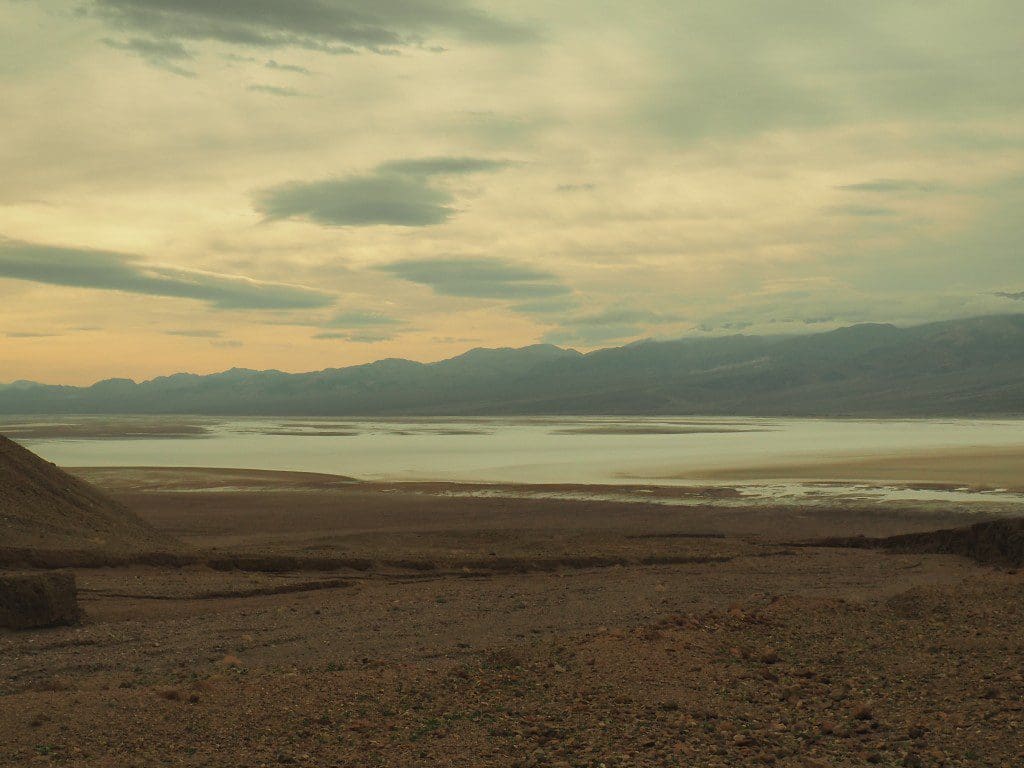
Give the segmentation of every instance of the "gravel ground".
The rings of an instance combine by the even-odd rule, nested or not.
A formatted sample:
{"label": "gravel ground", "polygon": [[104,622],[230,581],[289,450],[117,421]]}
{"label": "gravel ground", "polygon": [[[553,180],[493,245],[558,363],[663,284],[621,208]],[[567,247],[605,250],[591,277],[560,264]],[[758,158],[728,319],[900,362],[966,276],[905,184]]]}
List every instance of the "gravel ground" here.
{"label": "gravel ground", "polygon": [[[146,519],[220,552],[332,550],[373,559],[371,568],[325,572],[266,573],[145,567],[76,570],[87,620],[79,626],[28,632],[0,632],[0,765],[141,766],[654,766],[1022,766],[1024,757],[1024,574],[985,568],[959,557],[787,546],[779,540],[804,530],[876,533],[920,530],[923,520],[954,517],[929,509],[881,517],[861,510],[785,513],[783,537],[764,510],[730,511],[710,538],[692,537],[717,519],[708,511],[504,501],[448,500],[434,496],[366,501],[370,492],[336,488],[317,494],[268,493],[251,529],[239,525],[258,498],[252,492],[191,494],[176,519],[170,493],[136,491],[134,508]],[[465,559],[482,555],[499,559],[550,558],[544,569],[467,568]],[[432,559],[432,570],[385,563],[383,552],[392,560]],[[602,568],[569,556],[608,557]],[[676,562],[644,561],[645,554],[676,557]]]}

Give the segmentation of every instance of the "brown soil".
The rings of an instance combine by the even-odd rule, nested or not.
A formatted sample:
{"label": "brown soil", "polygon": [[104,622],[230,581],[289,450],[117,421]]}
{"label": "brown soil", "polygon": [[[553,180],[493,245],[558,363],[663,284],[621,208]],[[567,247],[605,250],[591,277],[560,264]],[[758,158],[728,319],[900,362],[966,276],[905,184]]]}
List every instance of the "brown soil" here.
{"label": "brown soil", "polygon": [[[929,505],[765,508],[445,496],[450,485],[366,485],[325,477],[176,470],[86,473],[156,529],[187,541],[201,557],[182,567],[147,565],[75,569],[87,621],[82,626],[27,633],[0,632],[0,765],[145,766],[686,766],[1018,766],[1024,763],[1024,639],[1024,575],[991,569],[955,555],[789,546],[791,540],[864,534],[877,538],[960,526],[995,514]],[[306,570],[319,559],[330,571]]]}

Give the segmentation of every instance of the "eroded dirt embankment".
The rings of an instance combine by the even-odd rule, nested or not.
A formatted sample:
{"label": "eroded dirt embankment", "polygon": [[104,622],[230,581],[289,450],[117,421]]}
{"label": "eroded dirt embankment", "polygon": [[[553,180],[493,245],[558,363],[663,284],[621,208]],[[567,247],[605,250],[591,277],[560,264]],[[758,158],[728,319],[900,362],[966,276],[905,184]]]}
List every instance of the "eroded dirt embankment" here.
{"label": "eroded dirt embankment", "polygon": [[903,554],[950,554],[964,556],[982,564],[1012,567],[1024,566],[1024,517],[980,522],[970,526],[876,538],[860,536],[826,538],[812,543],[817,546],[881,549]]}

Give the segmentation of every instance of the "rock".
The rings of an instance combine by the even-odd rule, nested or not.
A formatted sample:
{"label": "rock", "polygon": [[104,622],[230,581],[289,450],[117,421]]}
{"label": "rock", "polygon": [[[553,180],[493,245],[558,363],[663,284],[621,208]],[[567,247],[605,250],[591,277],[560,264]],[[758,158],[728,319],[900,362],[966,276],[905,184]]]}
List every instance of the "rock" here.
{"label": "rock", "polygon": [[778,662],[780,658],[777,650],[773,648],[767,648],[762,653],[760,657],[761,662],[767,664],[774,664]]}
{"label": "rock", "polygon": [[854,708],[853,713],[853,717],[858,720],[867,721],[875,719],[872,710],[872,709],[869,703],[861,703]]}
{"label": "rock", "polygon": [[800,700],[803,688],[798,685],[792,685],[790,686],[786,686],[780,693],[780,700],[795,704],[796,701]]}
{"label": "rock", "polygon": [[849,696],[850,692],[849,686],[843,685],[832,688],[829,694],[830,699],[837,702],[845,699]]}
{"label": "rock", "polygon": [[69,572],[16,572],[12,573],[0,573],[0,626],[15,629],[27,629],[76,624],[80,619],[81,613],[77,600],[77,591],[74,576]]}

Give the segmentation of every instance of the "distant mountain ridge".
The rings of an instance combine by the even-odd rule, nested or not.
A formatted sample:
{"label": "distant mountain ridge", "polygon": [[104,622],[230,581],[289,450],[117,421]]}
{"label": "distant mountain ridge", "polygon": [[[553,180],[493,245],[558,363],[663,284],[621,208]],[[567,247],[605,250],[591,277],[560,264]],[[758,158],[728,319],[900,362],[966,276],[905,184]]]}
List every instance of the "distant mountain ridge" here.
{"label": "distant mountain ridge", "polygon": [[387,358],[370,364],[298,374],[234,369],[210,375],[180,373],[140,383],[117,378],[82,387],[30,384],[0,387],[0,414],[183,414],[317,416],[676,414],[794,416],[913,416],[1024,415],[1024,314],[954,320],[903,328],[885,324],[862,324],[810,335],[779,337],[744,336],[640,342],[586,353],[544,344],[514,349],[476,349],[434,364]]}

